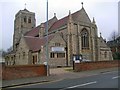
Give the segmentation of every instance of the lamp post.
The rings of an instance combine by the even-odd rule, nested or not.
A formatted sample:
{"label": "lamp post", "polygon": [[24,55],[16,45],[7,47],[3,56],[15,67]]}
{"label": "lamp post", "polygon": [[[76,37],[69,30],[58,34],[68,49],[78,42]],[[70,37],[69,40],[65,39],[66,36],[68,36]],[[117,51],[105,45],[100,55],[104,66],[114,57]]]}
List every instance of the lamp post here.
{"label": "lamp post", "polygon": [[46,20],[47,18],[46,25],[46,58],[47,66],[46,64],[47,68],[47,76],[49,76],[49,66],[48,62],[49,58],[48,47],[48,0],[47,1],[46,14]]}

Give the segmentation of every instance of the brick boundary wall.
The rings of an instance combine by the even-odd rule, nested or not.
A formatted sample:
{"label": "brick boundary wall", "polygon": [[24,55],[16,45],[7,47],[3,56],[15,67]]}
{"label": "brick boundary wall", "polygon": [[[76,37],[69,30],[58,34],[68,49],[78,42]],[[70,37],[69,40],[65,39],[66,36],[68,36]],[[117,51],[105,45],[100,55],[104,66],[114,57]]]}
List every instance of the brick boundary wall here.
{"label": "brick boundary wall", "polygon": [[116,60],[112,61],[101,61],[91,62],[87,62],[75,63],[74,65],[74,69],[76,72],[90,70],[101,69],[106,68],[119,67],[120,67],[120,60]]}
{"label": "brick boundary wall", "polygon": [[34,77],[41,76],[46,76],[47,75],[46,66],[44,65],[26,65],[12,66],[8,66],[2,65],[2,80],[8,80],[22,78]]}

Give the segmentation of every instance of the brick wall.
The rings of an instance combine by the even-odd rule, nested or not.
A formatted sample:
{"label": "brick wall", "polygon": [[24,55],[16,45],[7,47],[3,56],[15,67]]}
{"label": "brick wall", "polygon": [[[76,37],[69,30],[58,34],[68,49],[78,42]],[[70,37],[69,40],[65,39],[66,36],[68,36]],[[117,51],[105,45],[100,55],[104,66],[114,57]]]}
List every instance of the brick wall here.
{"label": "brick wall", "polygon": [[2,79],[5,80],[16,79],[20,78],[33,77],[42,76],[46,76],[47,75],[46,70],[46,66],[44,65],[26,65],[12,66],[4,66],[3,64],[2,69]]}
{"label": "brick wall", "polygon": [[107,68],[118,67],[119,66],[120,68],[120,60],[116,61],[118,60],[113,60],[115,61],[103,61],[91,62],[87,62],[75,63],[74,67],[75,65],[74,69],[76,72],[88,70],[92,70],[97,69]]}

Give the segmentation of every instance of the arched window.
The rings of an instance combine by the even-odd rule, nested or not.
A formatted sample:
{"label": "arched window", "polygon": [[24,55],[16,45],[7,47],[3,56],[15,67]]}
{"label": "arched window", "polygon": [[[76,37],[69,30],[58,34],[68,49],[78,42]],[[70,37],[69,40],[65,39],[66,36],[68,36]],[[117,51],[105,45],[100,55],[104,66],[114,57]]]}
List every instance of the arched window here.
{"label": "arched window", "polygon": [[107,58],[107,51],[104,52],[104,57]]}
{"label": "arched window", "polygon": [[37,55],[34,55],[33,58],[33,64],[36,64],[37,62]]}
{"label": "arched window", "polygon": [[23,59],[25,59],[25,52],[23,52]]}
{"label": "arched window", "polygon": [[28,22],[29,23],[31,23],[31,17],[29,17]]}
{"label": "arched window", "polygon": [[84,28],[81,32],[81,43],[82,49],[89,49],[89,35],[88,31]]}
{"label": "arched window", "polygon": [[24,18],[24,21],[26,24],[27,20],[26,15]]}

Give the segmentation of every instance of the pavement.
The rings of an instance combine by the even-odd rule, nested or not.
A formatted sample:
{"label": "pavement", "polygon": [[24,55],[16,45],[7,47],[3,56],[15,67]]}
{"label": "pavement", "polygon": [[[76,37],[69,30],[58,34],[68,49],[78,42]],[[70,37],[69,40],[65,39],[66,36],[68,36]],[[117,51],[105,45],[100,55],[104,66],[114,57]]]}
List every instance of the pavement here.
{"label": "pavement", "polygon": [[48,82],[56,81],[70,78],[80,78],[89,76],[96,75],[103,73],[111,72],[113,71],[117,71],[118,69],[117,67],[113,68],[108,68],[96,70],[85,71],[79,72],[74,72],[71,67],[68,67],[64,68],[54,68],[50,69],[50,75],[48,76],[39,77],[25,78],[18,79],[12,80],[5,80],[1,81],[2,83],[1,88],[4,88],[17,86],[31,84],[39,83]]}

